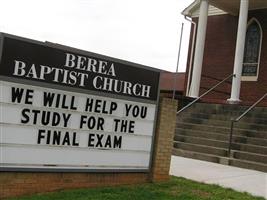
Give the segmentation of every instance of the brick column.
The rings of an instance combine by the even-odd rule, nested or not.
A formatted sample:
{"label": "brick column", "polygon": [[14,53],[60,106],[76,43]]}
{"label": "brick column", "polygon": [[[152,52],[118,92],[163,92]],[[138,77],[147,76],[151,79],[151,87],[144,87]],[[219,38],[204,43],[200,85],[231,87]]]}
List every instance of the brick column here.
{"label": "brick column", "polygon": [[173,145],[173,140],[175,129],[176,122],[177,102],[178,101],[166,98],[161,98],[159,104],[159,105],[156,134],[155,137],[155,142],[153,160],[152,165],[151,178],[151,182],[164,181],[169,179],[169,173],[171,157]]}

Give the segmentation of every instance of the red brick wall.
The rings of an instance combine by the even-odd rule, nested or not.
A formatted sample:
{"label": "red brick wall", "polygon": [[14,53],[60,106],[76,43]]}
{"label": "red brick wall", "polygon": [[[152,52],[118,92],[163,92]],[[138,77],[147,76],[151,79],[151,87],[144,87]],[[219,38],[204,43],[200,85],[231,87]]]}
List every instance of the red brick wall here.
{"label": "red brick wall", "polygon": [[[259,98],[265,93],[267,92],[267,9],[263,9],[265,10],[258,10],[250,12],[249,13],[249,18],[247,19],[252,19],[250,18],[254,17],[258,20],[261,25],[263,32],[262,41],[261,56],[259,70],[259,74],[258,81],[256,82],[242,82],[241,95],[241,100],[254,101]],[[267,106],[267,100],[264,101],[265,105]]]}
{"label": "red brick wall", "polygon": [[[209,16],[208,20],[207,31],[203,63],[200,94],[201,94],[217,82],[217,81],[209,77],[221,80],[233,72],[236,39],[238,22],[238,16],[226,15],[219,15],[217,16]],[[255,101],[265,93],[267,92],[267,9],[249,11],[248,21],[254,16],[260,23],[263,30],[263,35],[260,64],[258,81],[242,81],[241,86],[241,94],[240,98],[244,104],[250,104]],[[206,96],[205,100],[213,102],[225,102],[230,96],[231,84],[227,83],[216,89],[216,91]],[[196,17],[193,21],[197,22]],[[188,66],[187,65],[187,74],[188,72]],[[267,100],[265,104],[267,107]],[[188,64],[189,66],[189,58],[188,60]]]}
{"label": "red brick wall", "polygon": [[149,177],[147,173],[96,173],[36,173],[10,172],[1,172],[0,179],[0,199],[8,197],[26,195],[37,193],[41,193],[55,191],[78,188],[98,187],[103,186],[112,186],[116,185],[129,184],[144,183],[149,181]]}

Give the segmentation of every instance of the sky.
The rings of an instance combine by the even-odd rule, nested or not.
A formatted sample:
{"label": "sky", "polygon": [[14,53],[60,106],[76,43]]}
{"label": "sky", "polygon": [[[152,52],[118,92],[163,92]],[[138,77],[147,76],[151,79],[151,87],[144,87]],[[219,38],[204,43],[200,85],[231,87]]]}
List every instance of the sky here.
{"label": "sky", "polygon": [[182,45],[178,71],[183,72],[186,66],[189,36],[191,24],[185,20],[181,12],[194,0],[22,0],[0,0],[1,4],[0,21],[0,32],[3,32],[37,40],[42,41],[48,41],[65,45],[96,53],[105,55],[169,71],[176,72],[179,44],[182,23],[184,23],[184,27]]}

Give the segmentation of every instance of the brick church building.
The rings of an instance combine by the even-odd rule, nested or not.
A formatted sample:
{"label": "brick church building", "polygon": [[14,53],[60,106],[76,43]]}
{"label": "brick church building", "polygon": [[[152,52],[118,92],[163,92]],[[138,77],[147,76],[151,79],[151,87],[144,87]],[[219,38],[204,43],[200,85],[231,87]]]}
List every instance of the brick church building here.
{"label": "brick church building", "polygon": [[[235,74],[229,80],[217,88],[211,93],[202,99],[205,101],[215,103],[240,103],[246,105],[250,105],[253,103],[267,92],[267,0],[196,0],[181,13],[192,23],[189,53],[186,74],[186,82],[185,87],[186,95],[192,97],[197,97],[215,84],[232,74]],[[267,106],[267,100],[260,105]]]}

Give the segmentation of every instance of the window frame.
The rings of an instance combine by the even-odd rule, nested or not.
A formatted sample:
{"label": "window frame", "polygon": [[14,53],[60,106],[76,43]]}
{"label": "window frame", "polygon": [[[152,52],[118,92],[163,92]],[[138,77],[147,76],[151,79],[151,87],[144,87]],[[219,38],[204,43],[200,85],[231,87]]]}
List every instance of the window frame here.
{"label": "window frame", "polygon": [[[260,40],[258,56],[257,69],[257,75],[255,76],[244,76],[242,75],[244,62],[244,58],[243,57],[242,68],[241,77],[241,81],[258,81],[259,70],[261,57],[262,41],[263,36],[263,32],[262,27],[260,23],[257,19],[253,17],[254,18],[251,18],[247,24],[247,28],[246,31],[247,31],[250,25],[254,22],[258,25],[260,32]],[[245,42],[246,44],[246,39]],[[245,52],[245,49],[244,50]]]}

